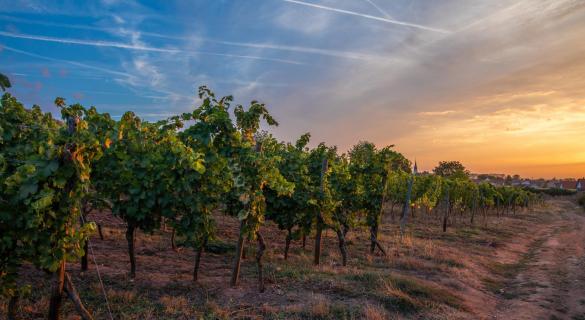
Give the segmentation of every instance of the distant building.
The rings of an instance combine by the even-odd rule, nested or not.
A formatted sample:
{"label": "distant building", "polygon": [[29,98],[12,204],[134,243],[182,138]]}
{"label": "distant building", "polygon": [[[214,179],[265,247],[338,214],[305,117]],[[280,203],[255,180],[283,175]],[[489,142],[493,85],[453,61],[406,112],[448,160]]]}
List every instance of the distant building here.
{"label": "distant building", "polygon": [[525,180],[519,183],[523,187],[538,187],[534,185],[532,181],[527,179],[528,180]]}
{"label": "distant building", "polygon": [[546,188],[562,188],[561,183],[558,181],[554,179],[553,180],[549,180],[545,185]]}
{"label": "distant building", "polygon": [[482,174],[474,173],[469,176],[474,182],[479,183],[486,182],[492,185],[497,186],[512,185],[512,186],[542,189],[550,188],[572,190],[585,191],[585,178],[577,179],[579,180],[571,179],[560,179],[554,178],[550,180],[539,178],[534,179],[528,178],[522,178],[516,175],[514,177],[502,174]]}
{"label": "distant building", "polygon": [[532,181],[534,186],[534,187],[541,188],[545,188],[546,184],[546,180],[544,179],[537,179],[539,180],[534,180]]}
{"label": "distant building", "polygon": [[574,180],[564,180],[560,182],[560,187],[561,189],[572,190],[577,190],[578,182]]}
{"label": "distant building", "polygon": [[576,190],[581,191],[585,191],[585,178],[584,178],[577,180]]}

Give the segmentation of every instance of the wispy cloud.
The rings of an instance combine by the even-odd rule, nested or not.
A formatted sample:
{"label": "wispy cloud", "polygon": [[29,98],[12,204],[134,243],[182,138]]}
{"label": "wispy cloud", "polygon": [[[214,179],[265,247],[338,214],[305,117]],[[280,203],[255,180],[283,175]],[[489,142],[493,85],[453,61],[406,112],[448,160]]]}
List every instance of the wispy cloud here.
{"label": "wispy cloud", "polygon": [[110,74],[119,76],[130,77],[130,75],[126,73],[101,67],[96,66],[78,62],[68,60],[64,60],[50,57],[41,55],[26,51],[14,48],[4,45],[1,46],[6,50],[25,55],[31,57],[44,60],[61,63],[68,64],[74,66],[102,72]]}
{"label": "wispy cloud", "polygon": [[[335,23],[337,17],[332,15],[325,11],[321,10],[312,10],[308,11],[301,7],[296,7],[292,8],[283,8],[286,10],[281,10],[274,15],[274,20],[278,27],[284,30],[289,30],[298,33],[302,33],[305,37],[312,38],[317,37],[327,31],[333,23]],[[299,21],[303,21],[303,23],[299,23]]]}
{"label": "wispy cloud", "polygon": [[455,113],[455,111],[453,110],[446,110],[444,111],[435,111],[419,112],[418,115],[425,116],[442,116]]}
{"label": "wispy cloud", "polygon": [[[446,154],[480,170],[509,170],[510,164],[520,167],[532,158],[549,163],[553,161],[549,155],[542,157],[542,150],[556,150],[566,159],[584,162],[585,156],[582,152],[583,120],[585,110],[575,107],[583,104],[583,81],[585,44],[582,40],[585,26],[585,3],[580,0],[503,0],[495,4],[490,1],[479,1],[483,7],[466,2],[454,2],[447,8],[437,2],[414,2],[425,8],[416,21],[447,26],[458,31],[439,37],[430,33],[413,33],[397,40],[382,37],[378,34],[371,34],[369,45],[383,43],[393,56],[405,58],[405,63],[376,62],[372,63],[355,63],[347,68],[333,70],[328,83],[312,83],[303,89],[303,95],[293,92],[279,100],[283,106],[280,117],[287,117],[287,122],[280,127],[283,136],[294,136],[309,128],[317,141],[327,141],[345,150],[362,138],[381,144],[394,144],[407,156],[415,156],[431,167]],[[398,11],[394,14],[404,20],[420,8],[414,5],[411,12]],[[308,114],[317,126],[306,125]],[[540,104],[547,104],[547,108],[533,108]],[[503,165],[502,159],[514,159]],[[572,175],[567,168],[566,176]]]}
{"label": "wispy cloud", "polygon": [[322,5],[311,3],[295,0],[282,0],[282,1],[314,8],[325,10],[338,13],[360,17],[377,21],[408,27],[414,28],[422,30],[435,32],[442,33],[450,33],[450,31],[438,28],[412,23],[385,18],[380,17],[349,10],[340,9]]}
{"label": "wispy cloud", "polygon": [[[151,63],[149,54],[140,52],[140,54],[132,57],[131,63],[124,63],[123,65],[127,70],[127,72],[136,75],[133,77],[127,78],[125,81],[136,87],[137,82],[146,82],[146,84],[159,89],[165,84],[166,84],[165,77],[158,67]],[[133,46],[145,46],[141,39],[141,33],[137,31],[124,29],[120,29],[119,33],[127,37]]]}
{"label": "wispy cloud", "polygon": [[[172,117],[178,115],[175,113],[161,112],[163,113],[139,113],[139,115],[140,117],[157,119],[164,118]],[[124,115],[122,114],[117,114],[115,115],[111,115],[112,118],[117,119],[122,117]]]}
{"label": "wispy cloud", "polygon": [[176,49],[160,48],[152,47],[130,44],[107,41],[102,41],[86,40],[66,38],[61,38],[38,35],[20,34],[15,33],[11,32],[0,31],[0,36],[32,40],[51,42],[67,44],[73,44],[89,46],[106,47],[110,47],[145,51],[149,51],[165,53],[181,53],[181,50]]}
{"label": "wispy cloud", "polygon": [[[37,54],[30,52],[3,45],[5,50],[28,56],[33,58],[45,60],[64,64],[68,64],[73,66],[101,72],[116,76],[115,80],[118,82],[135,86],[147,86],[143,82],[139,75],[135,75],[127,72],[122,72],[101,67],[78,62],[54,58]],[[154,86],[148,88],[154,91],[165,94],[167,99],[177,99],[192,100],[192,96],[182,94]],[[161,98],[160,96],[155,98]]]}
{"label": "wispy cloud", "polygon": [[250,81],[228,80],[223,80],[219,79],[221,80],[216,80],[213,82],[217,83],[232,84],[248,86],[248,85],[252,84],[263,87],[273,87],[282,88],[291,87],[291,85],[290,84],[282,83],[260,82],[262,81]]}
{"label": "wispy cloud", "polygon": [[[229,46],[257,49],[263,49],[319,55],[340,58],[363,60],[374,60],[387,59],[387,57],[368,53],[358,52],[343,50],[338,50],[319,48],[304,46],[295,46],[275,43],[263,42],[247,42],[229,41],[205,37],[191,36],[184,36],[170,35],[153,32],[140,31],[142,36],[170,40],[190,41],[194,40],[204,42]],[[58,23],[13,17],[12,16],[0,15],[1,18],[5,20],[24,23],[59,27],[73,29],[97,31],[107,33],[116,34],[120,34],[120,29],[99,27],[87,25],[81,25]]]}
{"label": "wispy cloud", "polygon": [[38,35],[22,34],[4,31],[0,31],[0,36],[32,40],[58,43],[100,47],[111,47],[115,48],[133,50],[155,52],[161,53],[184,54],[192,56],[205,55],[235,58],[274,62],[297,65],[304,65],[305,63],[299,61],[284,59],[263,57],[257,56],[222,53],[203,51],[188,51],[172,48],[164,48],[141,45],[108,41],[96,40],[87,40],[67,38],[61,38]]}
{"label": "wispy cloud", "polygon": [[372,5],[375,9],[387,18],[389,19],[393,19],[393,17],[380,7],[372,0],[364,0],[367,2]]}

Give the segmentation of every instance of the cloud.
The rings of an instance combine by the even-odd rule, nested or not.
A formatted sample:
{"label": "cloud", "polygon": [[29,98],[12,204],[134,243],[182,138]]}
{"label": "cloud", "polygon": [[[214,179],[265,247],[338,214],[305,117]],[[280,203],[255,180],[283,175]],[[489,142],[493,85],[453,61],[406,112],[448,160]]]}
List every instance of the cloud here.
{"label": "cloud", "polygon": [[0,31],[0,36],[41,41],[67,44],[71,44],[100,47],[110,47],[124,49],[162,53],[194,55],[207,55],[232,58],[247,59],[262,61],[276,62],[281,63],[298,65],[302,65],[305,63],[297,61],[286,59],[272,58],[257,56],[232,54],[228,53],[221,53],[205,51],[189,51],[173,48],[165,48],[142,45],[123,43],[110,41],[94,40],[88,40],[65,38],[61,38],[37,35],[19,34],[10,32]]}
{"label": "cloud", "polygon": [[[333,21],[333,17],[326,12],[318,11],[306,12],[306,10],[300,10],[297,8],[293,8],[288,10],[284,10],[274,18],[278,26],[282,28],[294,31],[301,32],[306,36],[315,36],[320,34],[328,28]],[[298,22],[303,21],[302,24]]]}
{"label": "cloud", "polygon": [[453,110],[446,110],[444,111],[435,111],[419,112],[418,115],[425,116],[442,116],[451,114],[456,112]]}
{"label": "cloud", "polygon": [[[229,41],[213,38],[197,36],[181,36],[141,31],[141,36],[170,40],[189,41],[195,41],[228,46],[244,48],[276,50],[277,51],[319,55],[330,57],[361,60],[376,60],[387,59],[382,55],[378,55],[365,52],[358,52],[347,50],[336,50],[325,48],[320,48],[305,46],[299,46],[268,42],[249,42]],[[117,28],[105,27],[99,27],[88,25],[80,25],[57,23],[0,15],[1,18],[10,21],[32,24],[60,27],[74,29],[96,31],[124,36],[124,32]],[[306,13],[295,15],[294,20],[291,11],[285,11],[278,17],[279,23],[284,23],[282,26],[289,28],[306,28],[312,23],[299,24],[297,20],[305,18]],[[311,21],[317,21],[317,23],[323,23],[323,30],[326,25],[322,20],[329,20],[330,15],[319,12],[313,14],[315,15]],[[123,24],[128,23],[117,15],[112,16],[118,24]],[[314,29],[315,25],[308,27]],[[286,15],[286,19],[281,19]]]}
{"label": "cloud", "polygon": [[[156,87],[152,87],[152,81],[157,81],[143,76],[149,73],[152,75],[154,71],[145,69],[145,64],[139,62],[137,67],[142,69],[137,73],[124,72],[93,65],[67,60],[58,59],[41,55],[7,46],[4,46],[5,50],[28,56],[34,58],[55,62],[61,64],[67,64],[72,66],[96,71],[114,76],[116,82],[133,87],[147,87],[147,88],[164,94],[164,97],[155,97],[159,99],[162,98],[167,100],[176,101],[180,99],[191,102],[193,100],[192,96],[181,94],[167,89]],[[135,95],[148,96],[143,92],[139,92],[135,91]],[[150,79],[147,81],[144,79]]]}
{"label": "cloud", "polygon": [[[125,68],[127,73],[132,74],[132,76],[125,79],[121,79],[117,80],[136,86],[141,82],[145,82],[144,86],[149,86],[153,88],[159,89],[164,85],[166,85],[164,76],[156,65],[151,62],[151,57],[147,54],[139,54],[141,55],[136,55],[131,58],[131,63],[123,63],[123,67]],[[137,31],[121,28],[118,33],[123,36],[126,36],[129,40],[132,46],[142,47],[146,46],[141,39],[141,33]]]}
{"label": "cloud", "polygon": [[372,0],[364,0],[367,2],[371,5],[379,12],[388,19],[393,19],[391,15],[387,13],[388,12],[384,10],[380,7]]}
{"label": "cloud", "polygon": [[116,23],[121,24],[125,24],[126,22],[127,21],[118,15],[112,15],[112,17]]}
{"label": "cloud", "polygon": [[[584,163],[585,154],[582,150],[583,125],[585,121],[585,97],[574,99],[556,97],[524,108],[506,107],[479,114],[468,113],[454,117],[444,116],[440,122],[422,119],[418,119],[410,135],[397,140],[398,145],[409,145],[409,153],[416,156],[428,165],[440,159],[436,159],[437,155],[448,155],[469,164],[477,171],[499,170],[508,173],[519,173],[525,176],[543,176],[550,177],[554,175],[574,176],[579,174],[579,167],[569,167],[568,163]],[[555,166],[563,166],[562,171],[550,172],[541,171],[546,166],[550,167]],[[412,144],[418,140],[418,147]]]}
{"label": "cloud", "polygon": [[393,19],[384,18],[362,13],[330,7],[302,1],[294,0],[282,0],[282,1],[299,5],[310,7],[333,12],[360,17],[372,20],[388,23],[396,25],[408,27],[422,30],[435,32],[442,33],[450,33],[450,31],[433,27],[426,26],[418,24],[395,20]]}
{"label": "cloud", "polygon": [[133,66],[136,71],[141,75],[149,79],[150,85],[153,87],[158,87],[164,79],[164,77],[156,67],[149,63],[147,59],[144,56],[133,58]]}
{"label": "cloud", "polygon": [[3,45],[3,48],[6,50],[25,55],[33,58],[51,61],[74,66],[88,69],[105,73],[114,75],[123,76],[130,76],[126,73],[120,72],[118,71],[96,66],[78,62],[67,60],[59,59],[41,55],[26,51]]}

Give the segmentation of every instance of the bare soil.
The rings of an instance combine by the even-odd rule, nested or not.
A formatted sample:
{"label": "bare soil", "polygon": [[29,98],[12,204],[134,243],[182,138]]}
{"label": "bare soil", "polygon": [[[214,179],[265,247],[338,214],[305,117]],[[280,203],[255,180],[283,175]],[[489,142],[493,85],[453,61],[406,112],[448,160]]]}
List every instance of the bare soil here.
{"label": "bare soil", "polygon": [[[369,237],[365,226],[351,231],[348,238],[350,257],[348,267],[342,267],[335,234],[331,230],[325,232],[322,262],[320,266],[312,266],[313,237],[308,237],[306,248],[302,249],[300,240],[293,241],[288,262],[283,259],[285,232],[279,230],[271,223],[267,223],[262,229],[268,248],[265,254],[266,293],[258,293],[256,284],[255,243],[246,243],[247,257],[243,262],[240,286],[231,289],[229,282],[238,224],[235,219],[217,214],[217,239],[212,242],[203,257],[198,283],[192,281],[194,251],[182,246],[177,252],[171,249],[170,230],[146,234],[139,232],[136,243],[137,261],[137,276],[135,280],[127,278],[129,267],[124,223],[105,212],[95,212],[89,218],[103,225],[105,239],[101,241],[97,233],[90,239],[93,251],[88,272],[81,273],[79,263],[68,263],[68,270],[83,300],[96,319],[110,319],[97,273],[98,266],[114,319],[585,319],[585,213],[572,198],[556,198],[547,201],[544,206],[500,217],[478,218],[472,226],[468,216],[454,216],[446,233],[441,232],[440,218],[436,213],[428,215],[418,211],[410,222],[408,235],[401,239],[391,213],[385,215],[379,238],[386,248],[389,255],[369,254]],[[20,301],[19,314],[20,319],[42,319],[46,317],[50,288],[50,276],[27,265],[20,274],[21,283],[32,287],[31,294]],[[78,319],[70,302],[64,302],[63,313],[65,319]],[[0,319],[5,318],[6,304],[4,300],[0,306]]]}
{"label": "bare soil", "polygon": [[541,226],[534,230],[534,236],[528,239],[520,237],[513,238],[514,244],[521,248],[521,258],[516,260],[516,264],[520,263],[516,274],[512,275],[501,290],[505,297],[500,299],[497,307],[490,315],[496,319],[585,319],[585,219],[582,208],[578,207],[571,201],[565,199],[549,201],[549,210],[557,217],[556,221],[545,227]]}

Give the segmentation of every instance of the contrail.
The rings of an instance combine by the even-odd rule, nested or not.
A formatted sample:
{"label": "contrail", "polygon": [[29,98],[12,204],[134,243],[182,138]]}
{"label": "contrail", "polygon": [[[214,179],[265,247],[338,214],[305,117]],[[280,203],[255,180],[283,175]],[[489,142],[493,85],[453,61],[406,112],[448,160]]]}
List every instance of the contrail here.
{"label": "contrail", "polygon": [[382,9],[371,0],[364,0],[373,6],[377,10],[387,18],[389,19],[393,19],[393,17],[386,12],[386,11]]}
{"label": "contrail", "polygon": [[21,54],[35,58],[56,62],[69,64],[75,66],[93,70],[111,74],[121,76],[128,77],[132,77],[130,74],[100,67],[98,67],[82,63],[71,61],[59,59],[48,57],[25,51],[10,47],[2,44],[2,48],[6,50]]}
{"label": "contrail", "polygon": [[160,48],[131,44],[108,41],[98,41],[64,38],[58,38],[38,35],[18,34],[10,32],[0,31],[0,36],[49,42],[81,45],[103,47],[110,47],[133,50],[163,53],[177,53],[191,55],[206,55],[228,57],[276,62],[297,65],[303,65],[306,64],[298,61],[274,58],[270,58],[255,56],[201,51],[189,51],[177,49],[165,48]]}
{"label": "contrail", "polygon": [[37,35],[18,34],[10,32],[0,31],[0,36],[4,36],[14,38],[34,40],[50,42],[69,44],[73,44],[89,46],[107,47],[111,47],[144,51],[150,51],[168,53],[181,53],[181,51],[177,49],[156,48],[138,45],[106,41],[93,41],[76,39],[64,38],[59,38]]}
{"label": "contrail", "polygon": [[[143,36],[172,40],[177,40],[186,41],[195,39],[196,40],[223,45],[259,49],[266,49],[292,52],[313,54],[341,58],[360,60],[377,60],[386,59],[386,57],[357,52],[343,51],[301,46],[294,46],[271,43],[237,42],[206,38],[207,37],[196,37],[176,36],[150,32],[138,31]],[[0,18],[12,21],[25,23],[60,27],[74,29],[99,31],[102,32],[118,34],[120,30],[113,28],[104,28],[91,26],[77,25],[39,21],[0,15]]]}
{"label": "contrail", "polygon": [[499,10],[481,18],[476,20],[473,22],[456,30],[455,33],[457,33],[468,30],[469,29],[476,26],[476,25],[480,25],[486,21],[505,12],[521,5],[525,2],[521,0],[503,8]]}
{"label": "contrail", "polygon": [[[123,72],[113,70],[77,62],[49,57],[18,49],[1,44],[0,45],[3,49],[31,57],[44,60],[55,62],[68,64],[74,66],[88,69],[127,78],[135,78],[136,76]],[[250,82],[234,80],[218,80],[214,82],[240,85],[249,84]],[[263,86],[278,87],[288,87],[288,84],[272,83],[261,83],[254,81],[256,83]],[[168,91],[160,90],[154,90],[162,93],[171,94],[184,98],[191,99],[192,97]],[[88,92],[110,94],[121,94],[123,93],[92,91],[83,91]],[[158,99],[166,99],[169,97],[143,96]],[[14,75],[29,76],[31,75],[13,73]]]}
{"label": "contrail", "polygon": [[[105,73],[123,77],[126,78],[136,78],[136,76],[127,73],[109,69],[86,64],[73,61],[65,60],[54,58],[49,57],[25,51],[10,47],[2,44],[3,49],[24,55],[35,58],[54,62],[63,63],[75,66]],[[178,96],[184,98],[192,99],[192,97],[165,90],[157,89],[153,90],[165,94]]]}
{"label": "contrail", "polygon": [[315,8],[344,14],[356,16],[378,21],[404,26],[430,31],[447,34],[452,32],[447,30],[426,26],[421,25],[412,23],[404,22],[392,19],[384,18],[352,11],[335,8],[306,2],[295,0],[282,0],[282,1]]}
{"label": "contrail", "polygon": [[284,45],[269,43],[248,43],[224,41],[207,39],[202,39],[202,40],[215,43],[233,46],[253,48],[278,50],[283,51],[289,51],[303,53],[308,53],[334,57],[361,60],[370,60],[385,59],[385,57],[355,52],[340,51],[316,48]]}

